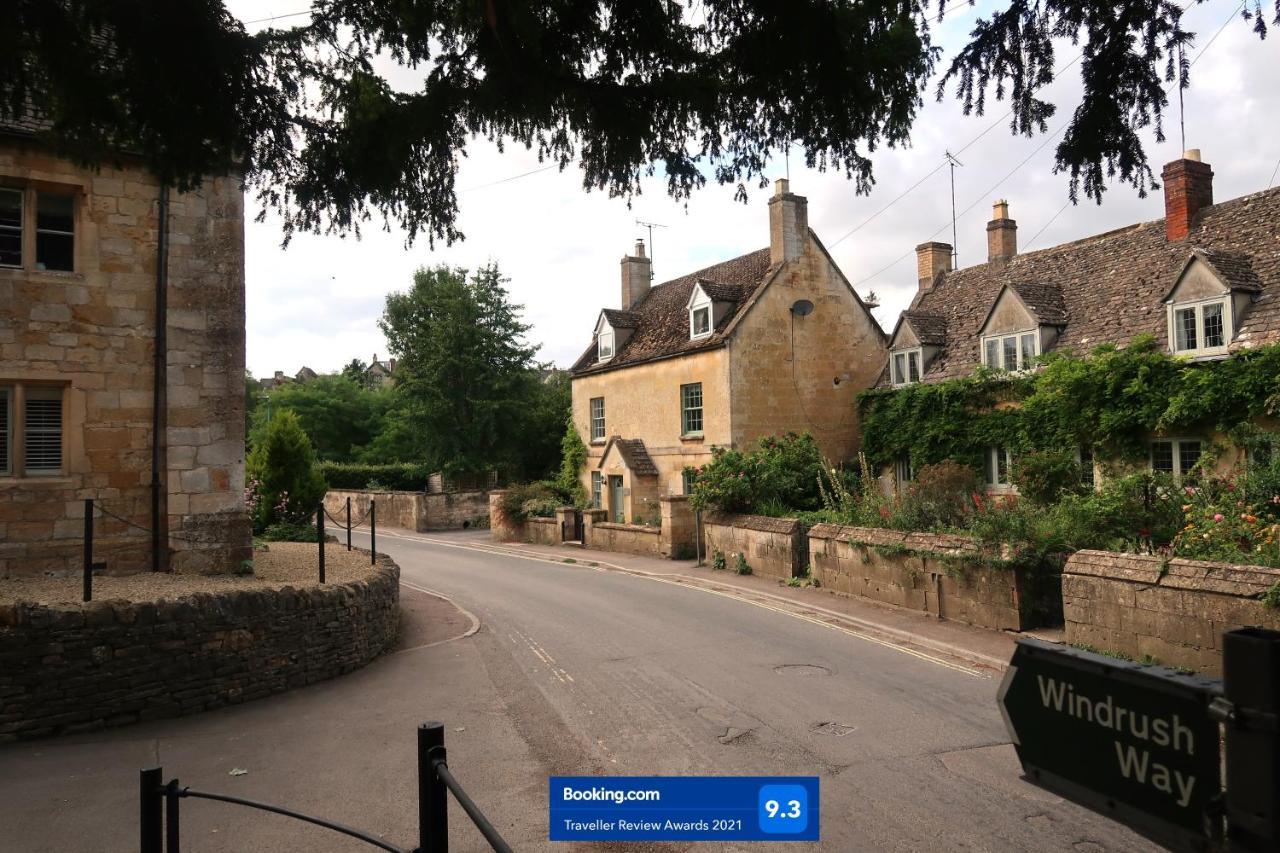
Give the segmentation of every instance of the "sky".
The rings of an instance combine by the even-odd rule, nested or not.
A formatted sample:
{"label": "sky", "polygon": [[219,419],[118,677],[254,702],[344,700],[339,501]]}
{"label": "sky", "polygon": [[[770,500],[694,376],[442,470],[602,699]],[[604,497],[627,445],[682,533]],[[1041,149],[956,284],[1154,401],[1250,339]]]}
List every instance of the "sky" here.
{"label": "sky", "polygon": [[[424,237],[407,247],[404,233],[370,222],[360,238],[298,234],[286,248],[278,218],[252,221],[258,207],[246,198],[247,366],[255,376],[297,372],[304,364],[319,372],[334,372],[353,359],[387,358],[387,345],[377,325],[387,294],[408,289],[416,268],[443,264],[472,268],[495,260],[508,278],[511,300],[522,306],[541,360],[566,368],[587,348],[599,309],[620,304],[619,259],[649,233],[636,220],[662,224],[652,232],[655,281],[661,282],[768,245],[767,189],[751,188],[746,204],[734,200],[734,187],[709,184],[685,202],[671,200],[660,177],[645,181],[642,194],[629,202],[583,188],[579,171],[543,167],[532,152],[479,140],[468,146],[457,177],[461,242],[430,248]],[[1008,199],[1018,230],[1019,251],[1043,248],[1164,215],[1161,190],[1140,199],[1134,189],[1116,181],[1099,207],[1089,200],[1068,204],[1066,176],[1052,174],[1056,134],[1078,103],[1078,63],[1041,93],[1059,107],[1046,135],[1013,138],[1008,130],[1004,103],[990,103],[987,116],[965,116],[951,97],[937,103],[927,94],[907,149],[880,149],[872,155],[876,185],[870,196],[858,196],[842,174],[807,170],[797,149],[789,159],[791,190],[809,199],[809,222],[860,295],[874,291],[881,303],[874,315],[888,332],[917,288],[913,246],[930,239],[951,242],[950,170],[936,169],[950,150],[963,165],[954,169],[958,266],[984,262],[992,201]],[[1280,161],[1280,32],[1261,42],[1233,12],[1235,0],[1210,0],[1187,11],[1183,26],[1196,33],[1190,89],[1185,93],[1186,143],[1213,167],[1216,202],[1266,189]],[[982,1],[972,8],[958,6],[934,32],[944,67],[976,19],[998,5]],[[253,30],[269,25],[259,19],[305,11],[307,0],[227,0],[226,6]],[[1166,142],[1147,132],[1144,140],[1153,171],[1181,155],[1176,92],[1166,115]],[[1065,42],[1056,51],[1060,69],[1080,52]],[[780,152],[769,179],[787,176],[788,164]],[[296,16],[277,19],[277,27],[306,21]]]}

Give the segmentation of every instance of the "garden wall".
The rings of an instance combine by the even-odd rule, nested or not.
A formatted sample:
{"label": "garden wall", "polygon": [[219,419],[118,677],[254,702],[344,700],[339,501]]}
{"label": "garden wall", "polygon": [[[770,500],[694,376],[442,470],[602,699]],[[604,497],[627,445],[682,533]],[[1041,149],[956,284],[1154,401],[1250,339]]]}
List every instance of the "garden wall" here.
{"label": "garden wall", "polygon": [[804,575],[808,560],[807,545],[803,529],[799,520],[740,514],[708,513],[703,520],[705,553],[710,560],[717,551],[724,554],[728,567],[733,569],[734,555],[742,553],[754,574],[784,579]]}
{"label": "garden wall", "polygon": [[370,579],[340,585],[274,589],[249,589],[148,603],[109,601],[49,606],[26,603],[0,606],[0,741],[95,729],[143,720],[187,714],[248,701],[343,674],[365,665],[394,642],[399,622],[399,568],[382,555]]}
{"label": "garden wall", "polygon": [[377,524],[421,532],[440,530],[464,529],[478,524],[489,517],[489,493],[480,491],[431,494],[422,492],[406,491],[328,490],[324,499],[325,507],[334,518],[345,521],[346,499],[351,498],[353,522],[367,518],[370,500],[377,501]]}
{"label": "garden wall", "polygon": [[615,523],[604,521],[605,510],[589,510],[584,512],[585,545],[591,549],[658,557],[663,556],[661,528],[650,526]]}
{"label": "garden wall", "polygon": [[1010,567],[983,562],[976,543],[968,537],[826,524],[817,524],[808,531],[810,570],[821,586],[837,592],[867,598],[982,627],[1019,631],[1054,621],[1059,591],[1056,574],[1037,577],[1034,572],[1016,571]]}
{"label": "garden wall", "polygon": [[533,544],[558,545],[562,541],[560,524],[555,518],[529,518],[524,523],[524,535],[523,540]]}
{"label": "garden wall", "polygon": [[1086,550],[1069,557],[1063,575],[1063,589],[1066,641],[1141,659],[1149,656],[1164,665],[1184,667],[1214,675],[1221,673],[1221,637],[1224,631],[1248,625],[1280,629],[1280,610],[1268,607],[1257,599],[1280,581],[1280,569]]}

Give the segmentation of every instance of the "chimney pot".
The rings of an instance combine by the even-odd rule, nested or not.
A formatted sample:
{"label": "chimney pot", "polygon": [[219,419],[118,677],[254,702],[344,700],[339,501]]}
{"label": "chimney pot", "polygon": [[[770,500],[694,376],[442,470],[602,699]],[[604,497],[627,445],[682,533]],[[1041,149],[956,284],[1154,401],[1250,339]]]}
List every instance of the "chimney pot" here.
{"label": "chimney pot", "polygon": [[621,261],[621,309],[629,310],[640,302],[650,289],[652,276],[652,260],[645,256],[643,240],[637,240],[635,247],[635,254],[623,257]]}
{"label": "chimney pot", "polygon": [[1164,188],[1166,239],[1171,242],[1180,241],[1187,237],[1199,212],[1213,204],[1212,180],[1213,172],[1209,165],[1200,161],[1200,149],[1188,149],[1182,158],[1167,164],[1162,171],[1162,180]]}
{"label": "chimney pot", "polygon": [[807,199],[790,192],[788,179],[782,178],[775,181],[775,194],[769,201],[770,243],[770,263],[776,265],[798,258],[803,255],[808,236]]}
{"label": "chimney pot", "polygon": [[987,225],[988,249],[988,262],[1004,262],[1017,255],[1017,225],[1015,220],[1009,218],[1009,206],[1007,200],[1001,199],[994,202],[992,219]]}
{"label": "chimney pot", "polygon": [[953,247],[949,244],[931,241],[921,244],[916,247],[918,266],[918,279],[919,291],[923,293],[932,290],[934,280],[938,273],[952,270],[952,251]]}

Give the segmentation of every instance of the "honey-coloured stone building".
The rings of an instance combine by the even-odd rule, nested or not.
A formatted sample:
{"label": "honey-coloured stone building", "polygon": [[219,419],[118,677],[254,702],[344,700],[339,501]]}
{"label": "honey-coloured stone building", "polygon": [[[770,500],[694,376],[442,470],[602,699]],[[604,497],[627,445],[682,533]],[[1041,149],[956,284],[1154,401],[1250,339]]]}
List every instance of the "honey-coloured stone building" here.
{"label": "honey-coloured stone building", "polygon": [[112,573],[146,570],[230,571],[251,555],[250,527],[244,504],[244,237],[242,192],[238,175],[212,176],[189,194],[165,191],[155,176],[122,154],[121,165],[92,171],[55,156],[40,143],[38,127],[0,126],[0,577],[80,571],[83,557],[84,500],[95,501],[93,560]]}

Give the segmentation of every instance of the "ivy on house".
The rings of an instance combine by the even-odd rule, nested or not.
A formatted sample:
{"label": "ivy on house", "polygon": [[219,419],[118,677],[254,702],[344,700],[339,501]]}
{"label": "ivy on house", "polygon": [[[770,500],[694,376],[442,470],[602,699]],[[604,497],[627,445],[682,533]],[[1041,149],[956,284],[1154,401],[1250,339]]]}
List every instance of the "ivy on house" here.
{"label": "ivy on house", "polygon": [[985,449],[996,445],[1021,452],[1091,445],[1100,458],[1121,461],[1144,460],[1150,433],[1192,430],[1214,430],[1256,441],[1253,419],[1280,415],[1280,345],[1244,351],[1221,361],[1193,363],[1170,356],[1148,335],[1136,337],[1126,348],[1102,345],[1086,358],[1067,352],[1048,354],[1034,374],[1011,375],[983,369],[968,377],[936,383],[865,391],[859,396],[864,451],[876,466],[910,454],[914,467],[950,459],[981,468]]}

